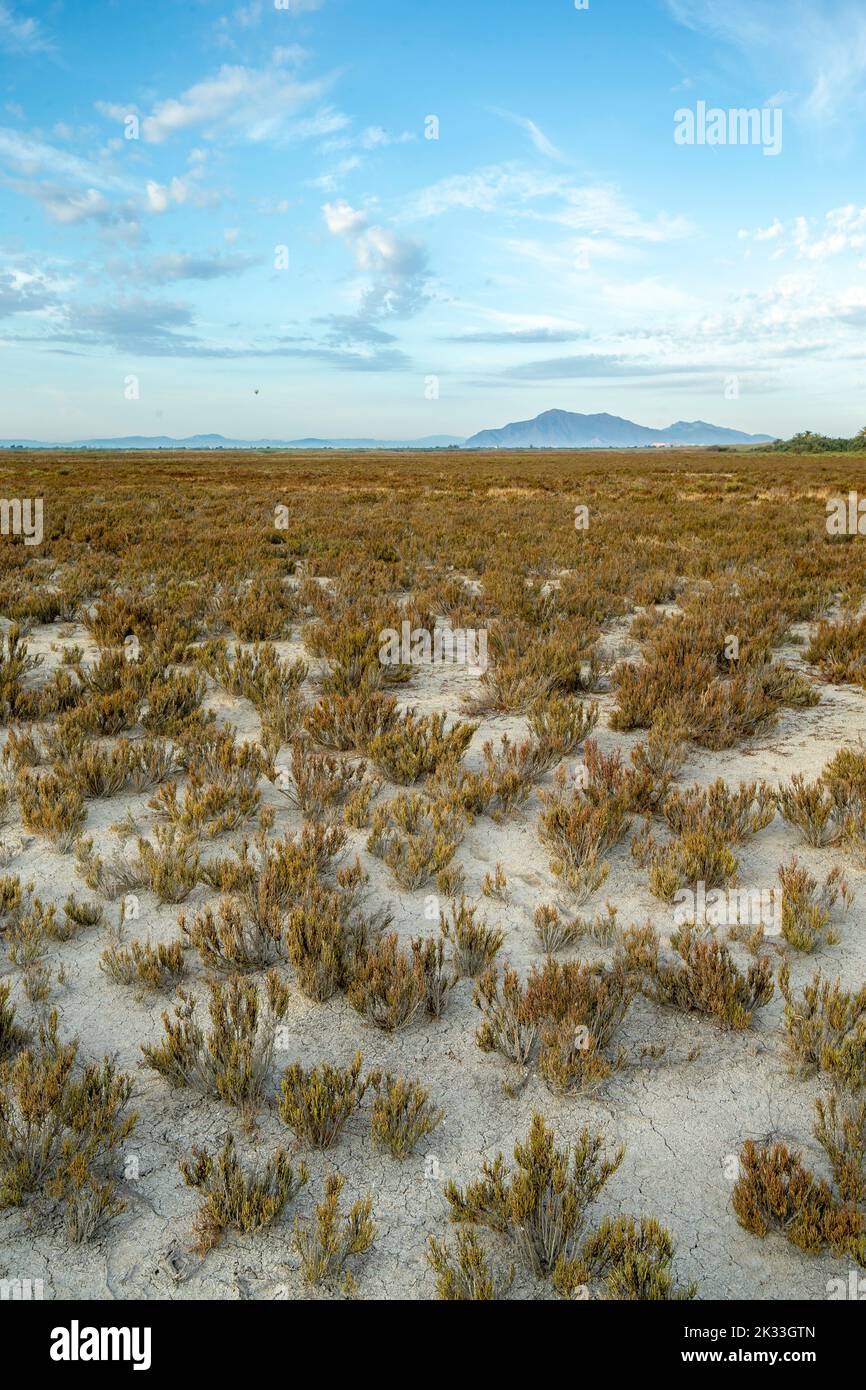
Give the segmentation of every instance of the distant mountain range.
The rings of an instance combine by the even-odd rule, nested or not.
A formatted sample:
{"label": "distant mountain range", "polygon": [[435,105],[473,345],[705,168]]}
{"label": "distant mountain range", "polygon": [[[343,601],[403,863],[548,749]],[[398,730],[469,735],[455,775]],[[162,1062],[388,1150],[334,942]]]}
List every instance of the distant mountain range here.
{"label": "distant mountain range", "polygon": [[776,436],[749,434],[699,421],[679,421],[664,429],[649,428],[609,414],[583,414],[551,409],[530,420],[511,423],[497,429],[484,430],[466,439],[448,435],[435,435],[412,440],[322,438],[238,440],[215,434],[196,435],[179,439],[166,436],[136,436],[80,440],[64,443],[20,439],[0,441],[0,448],[124,450],[312,449],[398,450],[450,448],[485,449],[594,449],[660,446],[676,447],[772,443]]}
{"label": "distant mountain range", "polygon": [[248,440],[231,439],[218,434],[205,434],[181,438],[165,436],[131,436],[58,442],[46,442],[26,439],[0,440],[0,448],[66,449],[117,450],[137,449],[146,450],[173,449],[205,450],[216,449],[353,449],[357,450],[420,449],[440,448],[462,445],[462,436],[436,435],[408,441],[382,440],[366,438],[352,439],[331,439],[307,438],[292,440],[270,439]]}
{"label": "distant mountain range", "polygon": [[483,430],[465,441],[463,448],[550,448],[593,449],[639,447],[662,445],[682,447],[708,445],[741,445],[773,442],[774,436],[749,434],[699,421],[679,421],[664,429],[651,428],[608,414],[582,414],[559,410],[549,410],[530,420],[512,423],[498,429]]}

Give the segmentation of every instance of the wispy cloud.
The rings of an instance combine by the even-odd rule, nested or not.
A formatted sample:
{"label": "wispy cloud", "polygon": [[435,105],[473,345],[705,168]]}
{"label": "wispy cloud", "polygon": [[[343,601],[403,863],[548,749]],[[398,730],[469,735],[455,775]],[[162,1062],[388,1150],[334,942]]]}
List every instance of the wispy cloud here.
{"label": "wispy cloud", "polygon": [[751,64],[756,77],[766,82],[768,74],[778,75],[785,88],[784,97],[806,117],[821,122],[839,118],[864,103],[863,81],[866,76],[866,11],[861,3],[850,0],[789,0],[781,12],[777,0],[665,0],[674,19],[693,30],[706,32],[744,57]]}
{"label": "wispy cloud", "polygon": [[489,107],[491,113],[522,129],[529,137],[534,147],[546,158],[559,162],[564,161],[565,157],[534,121],[529,118],[498,107]]}
{"label": "wispy cloud", "polygon": [[140,260],[131,264],[127,260],[115,263],[112,267],[119,279],[129,279],[153,287],[184,281],[195,281],[204,282],[238,276],[261,262],[261,258],[239,254],[207,255],[195,255],[184,253],[167,253]]}
{"label": "wispy cloud", "polygon": [[674,241],[691,235],[694,229],[689,219],[660,212],[650,219],[643,218],[630,206],[615,187],[599,184],[577,185],[565,174],[542,173],[513,164],[484,166],[470,173],[450,176],[422,190],[409,199],[402,215],[409,220],[429,218],[454,210],[508,214],[529,219],[548,222],[598,235],[655,242]]}
{"label": "wispy cloud", "polygon": [[638,361],[619,356],[598,354],[586,354],[558,358],[537,360],[506,368],[501,375],[508,379],[529,381],[562,380],[578,378],[628,378],[668,376],[695,372],[695,364]]}
{"label": "wispy cloud", "polygon": [[[282,138],[292,133],[292,122],[299,112],[322,97],[333,80],[332,76],[303,81],[288,75],[280,64],[261,68],[224,64],[216,74],[190,86],[178,97],[161,100],[141,120],[141,137],[149,144],[160,144],[183,132],[200,131],[204,139],[222,132],[255,143]],[[294,132],[305,136],[315,136],[340,127],[346,120],[327,112],[324,117],[315,118]],[[102,113],[118,120],[138,110],[135,104],[97,103]]]}
{"label": "wispy cloud", "polygon": [[78,156],[67,149],[50,144],[40,137],[6,127],[0,127],[0,160],[27,177],[46,175],[58,176],[74,182],[105,190],[131,188],[131,180],[118,174],[107,161],[97,161]]}
{"label": "wispy cloud", "polygon": [[4,0],[0,0],[0,49],[15,54],[51,54],[55,52],[55,44],[47,35],[39,22],[31,17],[23,18]]}

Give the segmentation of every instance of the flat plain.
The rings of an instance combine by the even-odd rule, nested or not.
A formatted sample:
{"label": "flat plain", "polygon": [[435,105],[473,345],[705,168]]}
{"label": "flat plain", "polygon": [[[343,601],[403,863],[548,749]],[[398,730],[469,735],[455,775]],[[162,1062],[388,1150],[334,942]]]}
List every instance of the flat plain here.
{"label": "flat plain", "polygon": [[[0,536],[2,815],[0,857],[0,1280],[41,1279],[52,1298],[436,1298],[464,1255],[508,1298],[670,1296],[694,1284],[697,1298],[822,1299],[862,1263],[866,1226],[866,1116],[859,1100],[866,1075],[866,538],[827,534],[827,499],[866,490],[866,469],[856,458],[681,450],[610,453],[0,454],[0,494],[43,501],[42,541]],[[552,1261],[526,1233],[539,1216],[465,1190],[501,1152],[508,1174],[538,1115],[561,1151],[601,1135],[608,1157],[625,1150]],[[277,1211],[253,1217],[192,1160],[193,1150],[233,1156],[248,1182],[282,1149],[296,1182],[267,1175]],[[482,634],[486,660],[384,662],[381,634],[413,631]],[[676,896],[699,885],[781,906],[757,920],[678,921]],[[350,1093],[331,1144],[318,1143],[303,1108],[331,1104]],[[816,1136],[816,1099],[850,1120],[835,1150]],[[846,1008],[803,1004],[817,973],[846,994]],[[317,1283],[309,1269],[328,1218],[334,1258]],[[318,1212],[342,1177],[338,1219]],[[340,1225],[355,1205],[356,1251]],[[657,1221],[668,1237],[615,1221]],[[785,1192],[771,1191],[762,1154]],[[602,1231],[605,1258],[585,1243]]]}

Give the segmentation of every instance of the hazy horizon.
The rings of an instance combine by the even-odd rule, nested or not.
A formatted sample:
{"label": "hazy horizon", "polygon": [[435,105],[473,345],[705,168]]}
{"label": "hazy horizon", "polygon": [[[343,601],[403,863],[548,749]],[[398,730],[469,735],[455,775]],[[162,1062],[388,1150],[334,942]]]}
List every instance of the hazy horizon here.
{"label": "hazy horizon", "polygon": [[745,432],[789,436],[805,428],[849,436],[862,427],[860,337],[866,317],[866,204],[850,171],[862,164],[866,10],[843,0],[662,0],[533,6],[479,0],[469,10],[450,1],[417,12],[389,0],[362,8],[343,0],[152,0],[145,11],[100,0],[0,0],[0,340],[3,352],[0,437],[47,440],[216,433],[232,439],[465,437],[552,409],[616,415],[658,428],[693,419]]}

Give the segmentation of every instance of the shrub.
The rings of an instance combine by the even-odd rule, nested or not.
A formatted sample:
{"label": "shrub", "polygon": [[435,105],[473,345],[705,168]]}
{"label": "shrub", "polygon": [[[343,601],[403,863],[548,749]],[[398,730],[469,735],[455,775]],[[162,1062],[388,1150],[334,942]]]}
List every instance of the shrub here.
{"label": "shrub", "polygon": [[110,900],[115,900],[119,895],[145,886],[148,881],[146,871],[140,858],[136,861],[129,861],[116,851],[108,861],[95,854],[92,837],[80,837],[75,844],[76,868],[87,886]]}
{"label": "shrub", "polygon": [[391,730],[398,717],[396,698],[371,689],[362,689],[343,695],[332,693],[325,694],[319,702],[308,709],[304,719],[304,727],[311,737],[323,746],[340,751],[366,752],[375,738],[383,736]]}
{"label": "shrub", "polygon": [[206,690],[205,678],[196,671],[175,673],[162,680],[154,680],[147,689],[147,709],[142,719],[143,726],[150,734],[172,736],[182,732],[196,718],[201,719],[201,707]]}
{"label": "shrub", "polygon": [[540,701],[533,705],[528,712],[528,724],[539,745],[539,766],[552,767],[554,763],[578,750],[597,724],[599,715],[598,703],[594,702],[586,706],[578,701],[555,695],[548,699]]}
{"label": "shrub", "polygon": [[863,1216],[855,1207],[838,1202],[828,1184],[816,1178],[804,1165],[800,1154],[792,1153],[782,1141],[766,1147],[747,1140],[739,1156],[739,1176],[732,1194],[733,1207],[739,1224],[753,1235],[763,1238],[773,1229],[781,1230],[792,1245],[803,1251],[816,1254],[828,1247],[836,1256],[846,1255],[866,1266],[866,1239]]}
{"label": "shrub", "polygon": [[445,970],[444,951],[444,943],[441,937],[439,939],[427,938],[419,938],[412,941],[411,946],[412,952],[424,983],[426,1008],[429,1016],[438,1019],[444,1012],[450,991],[456,981],[456,977],[448,975]]}
{"label": "shrub", "polygon": [[38,700],[34,693],[26,689],[21,682],[43,662],[41,657],[29,655],[28,648],[19,625],[13,621],[7,629],[4,638],[0,640],[0,718],[5,723],[10,723],[17,719],[27,719],[35,717],[38,712]]}
{"label": "shrub", "polygon": [[825,1100],[819,1097],[816,1101],[817,1118],[814,1130],[815,1136],[828,1157],[835,1184],[843,1204],[866,1205],[866,1100],[831,1091]]}
{"label": "shrub", "polygon": [[401,948],[397,934],[391,932],[359,957],[348,991],[349,1003],[369,1021],[390,1033],[409,1025],[427,1005],[427,988],[423,963],[417,951],[407,953]]}
{"label": "shrub", "polygon": [[257,706],[260,718],[262,747],[266,750],[271,761],[275,759],[281,747],[289,742],[300,732],[306,709],[305,703],[298,691],[294,690],[283,696],[275,692],[270,692],[261,704]]}
{"label": "shrub", "polygon": [[140,880],[155,893],[160,903],[178,903],[185,900],[198,882],[201,863],[194,836],[170,826],[157,826],[154,830],[155,845],[143,838],[139,838],[137,868]]}
{"label": "shrub", "polygon": [[575,789],[570,797],[566,794],[565,779],[561,778],[552,794],[541,793],[544,808],[539,823],[539,838],[552,854],[550,867],[555,876],[562,878],[579,902],[585,901],[606,879],[609,869],[602,857],[623,835],[628,826],[625,801],[619,793],[603,801],[594,802]]}
{"label": "shrub", "polygon": [[621,1051],[614,1057],[606,1056],[606,1050],[627,1013],[638,987],[620,959],[610,968],[573,962],[561,964],[549,957],[541,971],[533,967],[526,989],[526,1002],[530,1015],[542,1029],[538,1071],[551,1091],[563,1093],[593,1090],[626,1063]]}
{"label": "shrub", "polygon": [[155,991],[161,991],[172,988],[187,973],[181,942],[159,943],[155,946],[135,939],[127,949],[114,943],[101,954],[100,968],[117,983],[129,986],[136,986]]}
{"label": "shrub", "polygon": [[139,594],[118,592],[101,595],[91,611],[82,610],[82,621],[93,639],[100,648],[120,647],[128,634],[134,633],[142,642],[152,637],[156,621],[155,611],[151,603]]}
{"label": "shrub", "polygon": [[434,773],[440,764],[457,762],[466,749],[477,726],[457,721],[446,734],[445,729],[446,713],[419,715],[411,707],[385,731],[377,734],[372,738],[366,750],[372,760],[391,781],[404,785],[416,782],[422,777]]}
{"label": "shrub", "polygon": [[[738,741],[772,726],[782,704],[814,704],[818,697],[807,681],[795,673],[768,660],[770,645],[784,634],[784,619],[770,619],[763,634],[755,630],[758,605],[737,604],[734,611],[727,602],[653,625],[646,659],[640,663],[623,662],[614,670],[612,679],[617,696],[617,707],[611,716],[611,727],[618,729],[649,728],[660,713],[678,722],[696,743],[715,750],[734,747]],[[733,667],[724,653],[727,632],[743,632],[737,667]]]}
{"label": "shrub", "polygon": [[[293,1243],[300,1260],[301,1272],[306,1282],[315,1285],[347,1275],[348,1261],[367,1252],[372,1246],[376,1231],[372,1216],[372,1199],[370,1195],[355,1202],[346,1216],[341,1213],[339,1203],[345,1180],[341,1175],[332,1173],[325,1176],[323,1201],[316,1206],[314,1222],[303,1225],[296,1219]],[[353,1288],[353,1282],[347,1278],[348,1288]]]}
{"label": "shrub", "polygon": [[779,987],[785,1002],[784,1013],[787,1047],[792,1066],[804,1075],[826,1073],[835,1084],[853,1090],[866,1086],[866,984],[857,992],[844,991],[839,980],[832,984],[817,970],[799,998],[791,990],[789,966],[785,962],[779,971]]}
{"label": "shrub", "polygon": [[65,767],[55,769],[58,776],[66,775],[86,799],[106,798],[115,795],[126,788],[132,780],[135,757],[131,744],[127,740],[122,740],[105,751],[93,745],[80,747],[74,755],[65,762]]}
{"label": "shrub", "polygon": [[357,956],[367,946],[368,924],[353,912],[349,899],[339,891],[315,885],[288,914],[285,937],[289,958],[297,973],[299,986],[306,995],[318,1002],[325,1002],[338,990],[346,987],[352,976]]}
{"label": "shrub", "polygon": [[270,1226],[308,1181],[309,1175],[304,1164],[300,1164],[296,1175],[285,1149],[279,1149],[263,1166],[245,1170],[237,1156],[234,1137],[229,1132],[220,1152],[213,1156],[205,1149],[193,1147],[191,1158],[181,1160],[180,1167],[186,1185],[200,1190],[205,1196],[195,1220],[196,1248],[202,1255],[220,1243],[227,1228],[244,1234],[256,1233]]}
{"label": "shrub", "polygon": [[671,944],[680,956],[683,964],[657,966],[653,986],[654,997],[677,1008],[712,1015],[725,1027],[740,1030],[750,1026],[753,1010],[767,1004],[774,994],[774,982],[769,959],[764,957],[751,964],[745,977],[737,968],[728,948],[713,937],[702,937],[688,926],[671,936]]}
{"label": "shrub", "polygon": [[530,1060],[538,1030],[537,1018],[531,1008],[516,972],[505,966],[501,986],[497,969],[490,965],[473,988],[473,1004],[482,1011],[483,1019],[476,1033],[476,1042],[483,1052],[495,1051],[518,1066],[525,1067]]}
{"label": "shrub", "polygon": [[683,765],[686,755],[687,733],[684,725],[664,709],[655,715],[646,740],[631,751],[630,803],[633,810],[646,814],[657,811],[666,799],[670,786]]}
{"label": "shrub", "polygon": [[296,803],[307,818],[318,820],[329,814],[333,814],[353,796],[357,796],[365,784],[365,768],[363,763],[354,765],[335,756],[315,752],[302,740],[296,739],[293,744],[291,765],[292,775],[292,788],[281,787]]}
{"label": "shrub", "polygon": [[256,642],[250,651],[236,644],[230,657],[228,645],[223,639],[207,643],[198,650],[198,659],[206,671],[230,693],[249,700],[261,714],[263,707],[289,702],[309,675],[309,667],[302,661],[282,662],[272,641]]}
{"label": "shrub", "polygon": [[569,921],[563,919],[556,908],[549,904],[542,904],[536,910],[534,916],[534,926],[537,939],[543,950],[552,956],[556,951],[575,945],[581,940],[587,937],[599,945],[610,945],[618,935],[617,910],[607,903],[606,913],[590,920],[578,916]]}
{"label": "shrub", "polygon": [[737,790],[733,792],[720,777],[707,788],[697,786],[684,790],[671,792],[664,803],[663,813],[674,835],[682,837],[692,834],[713,835],[735,845],[743,844],[749,836],[768,826],[774,817],[776,806],[775,796],[766,784],[741,782]]}
{"label": "shrub", "polygon": [[844,748],[827,764],[822,773],[822,779],[833,799],[836,819],[839,826],[839,838],[846,848],[854,852],[861,862],[866,862],[866,754]]}
{"label": "shrub", "polygon": [[448,867],[459,845],[463,834],[462,817],[447,802],[430,800],[419,793],[400,793],[395,798],[374,810],[367,849],[387,864],[400,886],[407,889],[418,887]]}
{"label": "shrub", "polygon": [[224,897],[215,912],[210,906],[197,913],[189,925],[183,913],[177,921],[190,945],[196,949],[205,968],[221,972],[250,971],[269,966],[285,954],[281,914],[277,911],[267,916],[266,921],[250,913],[245,907]]}
{"label": "shrub", "polygon": [[17,1052],[28,1041],[29,1033],[15,1023],[15,1007],[9,1002],[11,991],[11,984],[7,981],[0,981],[0,1064]]}
{"label": "shrub", "polygon": [[507,879],[500,863],[496,863],[494,874],[486,873],[481,886],[481,891],[483,896],[495,898],[505,902],[507,885]]}
{"label": "shrub", "polygon": [[669,1232],[653,1218],[645,1218],[637,1222],[631,1217],[606,1218],[585,1242],[577,1260],[558,1263],[553,1276],[554,1287],[561,1297],[587,1297],[590,1281],[605,1280],[604,1297],[616,1301],[679,1301],[693,1299],[698,1291],[695,1283],[682,1288],[675,1284],[672,1271],[674,1244]]}
{"label": "shrub", "polygon": [[483,774],[470,771],[462,763],[449,761],[439,765],[427,788],[428,794],[433,798],[449,806],[464,817],[468,823],[473,824],[478,815],[486,813],[497,792],[496,783],[487,771]]}
{"label": "shrub", "polygon": [[135,1128],[138,1116],[128,1110],[132,1081],[108,1059],[76,1068],[78,1043],[60,1043],[56,1010],[40,1025],[38,1041],[0,1065],[0,1207],[19,1207],[38,1192],[61,1205],[64,1211],[67,1235],[73,1244],[92,1238],[99,1226],[123,1210],[126,1203],[117,1196],[113,1175],[119,1149]]}
{"label": "shrub", "polygon": [[728,842],[715,830],[691,830],[678,836],[662,847],[658,846],[650,832],[632,842],[632,853],[639,863],[649,863],[648,882],[652,893],[664,902],[672,902],[682,888],[703,883],[706,890],[726,887],[736,881],[738,862]]}
{"label": "shrub", "polygon": [[236,977],[209,984],[211,1032],[206,1035],[195,1019],[195,1001],[179,988],[180,1003],[176,1007],[173,1021],[166,1011],[161,1015],[166,1037],[159,1045],[143,1045],[144,1063],[177,1088],[192,1087],[238,1109],[246,1127],[252,1127],[261,1104],[273,1056],[276,1024],[287,1015],[289,992],[274,969],[266,974],[264,1006],[256,983]]}
{"label": "shrub", "polygon": [[[607,1297],[621,1299],[679,1299],[695,1297],[696,1287],[676,1288],[671,1271],[673,1243],[668,1232],[652,1219],[612,1221],[605,1217],[596,1232],[586,1233],[586,1212],[624,1159],[622,1147],[609,1159],[603,1156],[604,1139],[584,1128],[573,1151],[555,1149],[554,1136],[536,1112],[526,1141],[515,1146],[516,1169],[509,1174],[502,1154],[484,1163],[482,1179],[462,1190],[450,1181],[445,1190],[452,1221],[461,1225],[486,1226],[508,1238],[531,1273],[540,1278],[551,1277],[554,1288],[563,1297],[589,1298],[589,1281],[607,1276]],[[447,1289],[455,1286],[443,1268]],[[477,1247],[470,1268],[478,1269]],[[455,1271],[457,1289],[463,1283]],[[440,1269],[444,1251],[438,1250]]]}
{"label": "shrub", "polygon": [[28,898],[27,903],[14,913],[7,930],[7,949],[10,963],[21,970],[23,987],[28,998],[32,1004],[42,1004],[48,999],[50,992],[50,975],[45,962],[46,942],[48,938],[63,939],[64,932],[57,920],[54,906],[45,907],[39,898]]}
{"label": "shrub", "polygon": [[375,1092],[371,1115],[371,1137],[375,1148],[388,1150],[395,1158],[403,1160],[413,1152],[419,1142],[434,1131],[444,1117],[444,1111],[431,1105],[428,1091],[417,1081],[410,1081],[404,1077],[387,1074],[374,1080]]}
{"label": "shrub", "polygon": [[260,794],[255,785],[258,774],[256,769],[251,776],[242,768],[217,782],[206,782],[198,767],[193,767],[184,790],[183,801],[179,802],[176,783],[169,782],[161,786],[149,805],[161,818],[167,820],[181,835],[198,836],[204,834],[211,838],[237,829],[246,822],[255,818],[260,804]]}
{"label": "shrub", "polygon": [[817,666],[824,677],[834,683],[850,683],[863,685],[866,680],[866,618],[847,616],[835,622],[819,622],[806,653],[806,661]]}
{"label": "shrub", "polygon": [[65,901],[63,909],[66,921],[69,925],[71,933],[76,929],[90,927],[101,924],[103,916],[103,910],[101,905],[95,903],[81,902],[76,899],[75,895],[71,894]]}
{"label": "shrub", "polygon": [[847,883],[838,867],[830,871],[822,886],[793,855],[789,864],[779,866],[778,873],[782,896],[781,919],[782,934],[787,942],[798,950],[810,952],[821,944],[834,944],[840,937],[829,925],[832,910],[840,896],[846,911],[853,898]]}
{"label": "shrub", "polygon": [[221,617],[241,641],[256,643],[281,639],[287,635],[296,606],[293,592],[278,577],[256,576],[248,585],[223,595],[220,607]]}
{"label": "shrub", "polygon": [[529,740],[518,743],[511,742],[507,734],[502,734],[499,750],[495,752],[492,741],[486,741],[482,749],[485,767],[484,787],[490,789],[489,797],[485,796],[483,810],[491,803],[495,804],[494,819],[500,821],[527,801],[533,787],[545,773],[548,764],[539,744]]}
{"label": "shrub", "polygon": [[358,1108],[373,1077],[361,1079],[362,1055],[358,1052],[349,1067],[340,1068],[325,1064],[307,1071],[298,1062],[284,1070],[277,1106],[279,1116],[300,1141],[321,1149],[331,1148],[339,1137],[348,1119]]}
{"label": "shrub", "polygon": [[72,847],[86,818],[83,795],[70,780],[52,773],[29,772],[25,768],[17,775],[16,790],[22,822],[27,828],[45,835],[61,853],[67,853]]}
{"label": "shrub", "polygon": [[501,929],[488,927],[484,920],[476,920],[477,908],[469,907],[463,895],[458,902],[451,905],[450,918],[445,912],[440,912],[440,929],[443,935],[452,945],[451,962],[458,977],[474,977],[492,964],[504,941],[504,933]]}
{"label": "shrub", "polygon": [[125,687],[108,693],[94,695],[72,709],[62,714],[58,722],[58,735],[70,739],[81,739],[87,737],[111,737],[131,729],[138,723],[143,700],[135,688]]}
{"label": "shrub", "polygon": [[381,608],[374,614],[362,610],[363,606],[360,602],[339,613],[333,613],[325,620],[310,624],[304,631],[304,642],[311,654],[328,659],[331,669],[327,679],[330,688],[340,694],[346,694],[360,687],[372,688],[383,683],[403,683],[412,677],[412,667],[384,662],[380,659],[381,632],[388,627],[398,627],[403,614],[398,611],[386,611]]}
{"label": "shrub", "polygon": [[505,1297],[514,1279],[514,1269],[512,1265],[509,1278],[503,1282],[496,1277],[474,1231],[459,1229],[456,1238],[456,1253],[452,1254],[445,1241],[437,1241],[432,1236],[428,1238],[427,1260],[434,1272],[436,1279],[437,1299],[444,1301],[492,1301]]}
{"label": "shrub", "polygon": [[805,842],[814,847],[820,847],[837,842],[843,831],[838,819],[838,807],[822,778],[808,783],[801,773],[794,773],[788,786],[780,787],[776,794],[778,809],[785,820],[799,829]]}
{"label": "shrub", "polygon": [[620,1149],[609,1159],[603,1157],[604,1139],[583,1128],[573,1152],[555,1149],[555,1138],[540,1114],[534,1113],[526,1141],[515,1145],[514,1154],[516,1170],[509,1176],[502,1153],[483,1164],[483,1178],[461,1190],[454,1182],[447,1183],[445,1194],[453,1223],[486,1226],[511,1238],[527,1267],[537,1278],[550,1277],[559,1261],[570,1262],[578,1252],[587,1210],[622,1162],[624,1150]]}

